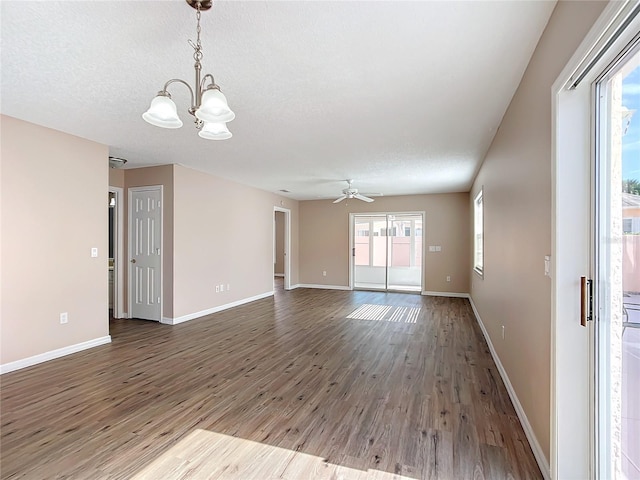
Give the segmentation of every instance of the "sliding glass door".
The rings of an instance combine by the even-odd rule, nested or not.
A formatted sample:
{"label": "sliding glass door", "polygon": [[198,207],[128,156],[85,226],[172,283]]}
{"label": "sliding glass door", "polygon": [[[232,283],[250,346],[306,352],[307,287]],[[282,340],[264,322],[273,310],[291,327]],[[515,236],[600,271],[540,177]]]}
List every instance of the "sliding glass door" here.
{"label": "sliding glass door", "polygon": [[606,72],[596,84],[598,124],[596,175],[596,211],[595,260],[596,344],[595,348],[597,415],[596,429],[597,469],[599,478],[640,479],[640,148],[640,42],[629,51],[614,68]]}
{"label": "sliding glass door", "polygon": [[422,214],[409,213],[390,214],[352,215],[352,286],[357,289],[406,291],[422,292],[423,218]]}

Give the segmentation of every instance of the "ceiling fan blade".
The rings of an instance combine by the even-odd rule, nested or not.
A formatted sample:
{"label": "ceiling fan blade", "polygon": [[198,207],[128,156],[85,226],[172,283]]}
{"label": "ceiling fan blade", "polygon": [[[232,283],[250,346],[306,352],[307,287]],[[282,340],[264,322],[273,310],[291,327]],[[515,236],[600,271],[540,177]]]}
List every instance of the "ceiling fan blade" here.
{"label": "ceiling fan blade", "polygon": [[364,196],[360,194],[355,194],[353,197],[366,202],[373,202],[374,200],[365,196]]}
{"label": "ceiling fan blade", "polygon": [[342,196],[336,199],[333,203],[338,203],[345,199],[347,197],[346,195],[342,195]]}
{"label": "ceiling fan blade", "polygon": [[366,192],[368,193],[362,193],[360,194],[369,197],[381,197],[385,195],[382,193],[372,193]]}

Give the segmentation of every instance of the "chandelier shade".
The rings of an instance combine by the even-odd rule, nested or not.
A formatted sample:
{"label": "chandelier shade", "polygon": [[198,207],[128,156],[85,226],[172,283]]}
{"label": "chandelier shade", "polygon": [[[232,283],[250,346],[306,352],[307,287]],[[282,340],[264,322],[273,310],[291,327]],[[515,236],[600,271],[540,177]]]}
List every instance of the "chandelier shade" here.
{"label": "chandelier shade", "polygon": [[226,123],[205,122],[198,135],[202,138],[213,140],[223,140],[231,138],[232,136],[231,132],[227,129]]}
{"label": "chandelier shade", "polygon": [[200,107],[196,110],[195,115],[197,118],[205,122],[220,123],[225,123],[231,121],[235,118],[235,114],[229,107],[225,96],[219,89],[213,88],[209,88],[203,93]]}
{"label": "chandelier shade", "polygon": [[171,128],[173,129],[182,127],[183,123],[180,119],[177,113],[177,109],[175,104],[168,95],[163,95],[161,91],[152,101],[149,108],[142,116],[144,120],[153,125],[164,128]]}
{"label": "chandelier shade", "polygon": [[201,29],[200,25],[201,11],[210,9],[212,5],[212,0],[186,0],[187,4],[197,10],[197,42],[188,41],[194,51],[195,88],[182,79],[172,79],[166,82],[163,88],[151,102],[149,109],[141,116],[145,121],[155,126],[172,129],[180,128],[183,124],[177,113],[177,108],[168,91],[168,87],[174,83],[180,83],[187,87],[191,96],[191,102],[188,113],[194,116],[194,123],[200,137],[207,139],[221,140],[231,138],[232,136],[225,123],[231,121],[236,117],[234,113],[229,107],[225,96],[211,74],[201,75],[202,47],[200,37]]}

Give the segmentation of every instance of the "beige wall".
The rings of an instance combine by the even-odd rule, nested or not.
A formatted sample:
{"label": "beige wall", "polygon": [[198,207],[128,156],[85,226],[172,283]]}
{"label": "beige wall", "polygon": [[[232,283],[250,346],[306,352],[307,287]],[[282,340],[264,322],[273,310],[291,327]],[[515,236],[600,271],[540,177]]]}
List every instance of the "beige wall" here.
{"label": "beige wall", "polygon": [[285,216],[284,212],[276,211],[275,214],[275,256],[274,273],[279,274],[284,274],[284,252],[285,246],[284,242]]}
{"label": "beige wall", "polygon": [[[425,245],[441,245],[442,252],[424,252],[425,283],[422,290],[438,292],[469,293],[470,234],[469,225],[469,193],[453,193],[449,194],[378,197],[370,204],[355,199],[335,204],[330,200],[300,201],[300,284],[349,286],[349,213],[426,211],[424,235]],[[451,276],[451,282],[446,282],[447,275]],[[327,271],[327,276],[323,278],[322,271]]]}
{"label": "beige wall", "polygon": [[[274,206],[291,209],[292,219],[292,273],[291,284],[297,282],[297,243],[298,202],[277,195],[176,165],[174,172],[174,304],[173,318],[177,318],[273,291],[273,228]],[[224,284],[225,292],[215,293],[215,284]],[[228,283],[232,289],[226,291]]]}
{"label": "beige wall", "polygon": [[[550,381],[551,280],[544,275],[544,256],[550,254],[551,247],[551,86],[605,6],[605,2],[583,2],[561,1],[557,5],[475,180],[470,197],[470,204],[478,191],[483,187],[484,215],[484,279],[473,273],[471,289],[472,298],[541,447],[548,460],[550,449]],[[503,324],[505,328],[505,339],[500,335]]]}
{"label": "beige wall", "polygon": [[109,186],[124,188],[125,184],[125,170],[119,169],[109,168]]}
{"label": "beige wall", "polygon": [[[226,180],[178,165],[165,165],[154,167],[121,170],[125,189],[125,255],[126,259],[128,189],[135,186],[162,185],[164,201],[163,218],[163,317],[167,319],[179,318],[273,291],[273,208],[276,206],[291,209],[291,284],[297,283],[298,261],[298,202],[267,192]],[[127,309],[127,275],[125,271],[124,286],[125,311]],[[225,292],[215,293],[215,285],[225,285]],[[111,184],[118,182],[118,176],[111,176]],[[226,292],[228,284],[232,288]]]}
{"label": "beige wall", "polygon": [[[1,144],[1,256],[1,336],[0,363],[5,364],[73,345],[108,336],[108,210],[106,193],[108,188],[108,150],[106,146],[2,115]],[[59,314],[68,311],[68,324],[59,324]],[[93,247],[98,248],[99,257],[91,259],[90,252]]]}
{"label": "beige wall", "polygon": [[622,243],[622,259],[623,287],[625,292],[640,292],[640,235],[624,235],[621,237]]}

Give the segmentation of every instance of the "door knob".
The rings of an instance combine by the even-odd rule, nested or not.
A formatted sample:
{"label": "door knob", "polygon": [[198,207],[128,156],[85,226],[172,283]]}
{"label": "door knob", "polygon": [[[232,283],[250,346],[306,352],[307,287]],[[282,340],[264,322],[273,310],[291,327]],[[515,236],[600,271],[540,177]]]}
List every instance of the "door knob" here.
{"label": "door knob", "polygon": [[135,263],[134,264],[136,263],[136,259],[131,259],[131,263]]}

